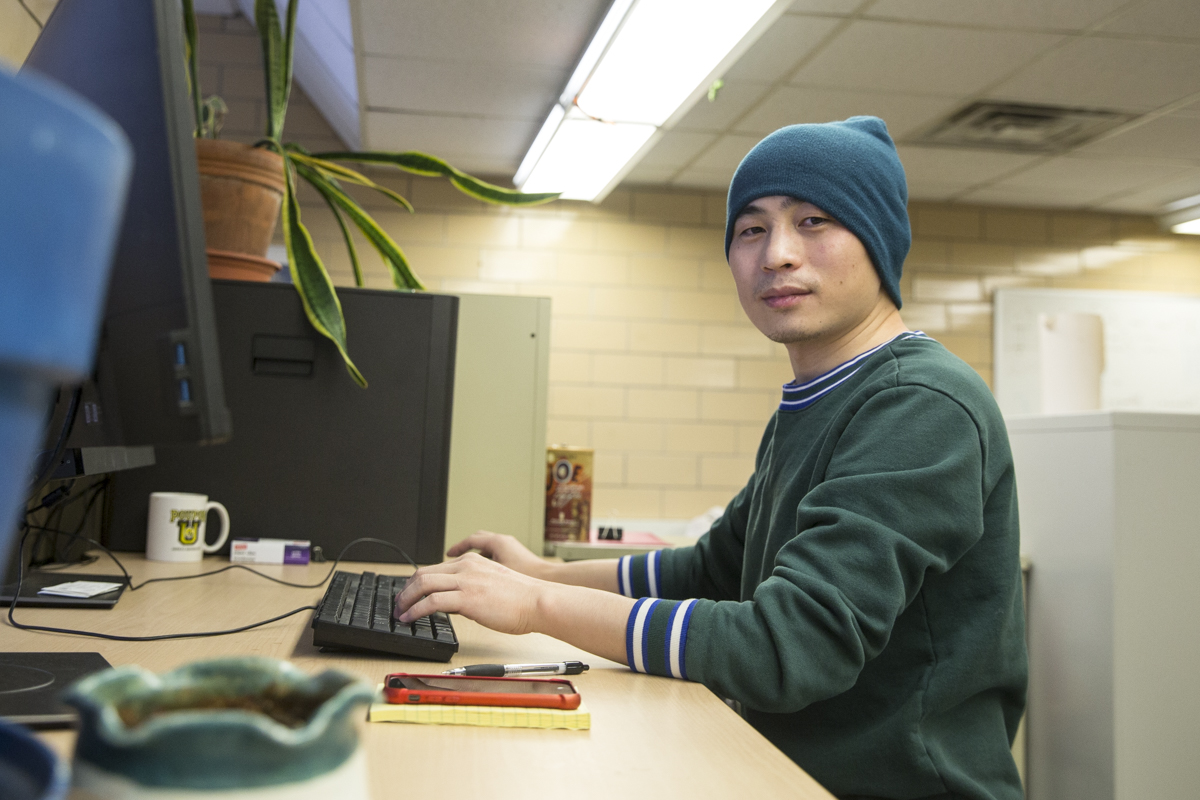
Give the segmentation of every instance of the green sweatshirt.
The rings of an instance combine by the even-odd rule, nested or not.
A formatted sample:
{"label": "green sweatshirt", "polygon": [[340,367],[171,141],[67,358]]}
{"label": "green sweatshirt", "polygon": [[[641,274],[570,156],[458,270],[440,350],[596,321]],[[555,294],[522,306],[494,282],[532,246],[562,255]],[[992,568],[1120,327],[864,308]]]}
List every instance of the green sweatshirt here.
{"label": "green sweatshirt", "polygon": [[629,663],[634,670],[691,679],[741,703],[749,722],[838,797],[1020,799],[1023,795],[1010,748],[1025,701],[1027,670],[1020,575],[1017,503],[1012,459],[1003,420],[989,390],[974,371],[931,338],[910,331],[801,386],[789,384],[759,446],[753,477],[697,545],[619,560],[618,574],[622,593],[639,599],[626,626]]}

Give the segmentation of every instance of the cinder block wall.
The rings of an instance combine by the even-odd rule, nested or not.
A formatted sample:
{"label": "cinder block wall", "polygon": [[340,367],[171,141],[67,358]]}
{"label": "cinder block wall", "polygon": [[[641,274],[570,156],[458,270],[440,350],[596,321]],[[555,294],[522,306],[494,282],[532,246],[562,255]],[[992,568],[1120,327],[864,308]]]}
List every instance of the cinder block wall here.
{"label": "cinder block wall", "polygon": [[[724,195],[717,193],[622,187],[600,205],[566,202],[520,211],[489,206],[466,198],[443,181],[379,172],[372,175],[412,200],[418,212],[412,216],[374,195],[360,195],[406,252],[418,273],[434,291],[543,295],[553,299],[548,441],[596,448],[594,513],[605,516],[686,518],[728,501],[748,477],[763,425],[778,402],[780,385],[791,377],[783,348],[766,340],[747,322],[738,303],[723,255]],[[902,284],[905,322],[938,338],[991,382],[991,297],[996,287],[1025,286],[1139,290],[1200,293],[1200,247],[1189,237],[1162,235],[1149,217],[923,203],[910,206],[915,239]],[[201,18],[201,80],[206,92],[221,92],[231,107],[225,136],[250,142],[262,135],[264,109],[257,40],[249,24],[240,19]],[[339,230],[319,197],[304,195],[303,216],[339,285],[353,281]],[[287,136],[315,150],[343,147],[299,90],[288,115]],[[359,244],[369,287],[389,288],[390,277],[365,242]]]}

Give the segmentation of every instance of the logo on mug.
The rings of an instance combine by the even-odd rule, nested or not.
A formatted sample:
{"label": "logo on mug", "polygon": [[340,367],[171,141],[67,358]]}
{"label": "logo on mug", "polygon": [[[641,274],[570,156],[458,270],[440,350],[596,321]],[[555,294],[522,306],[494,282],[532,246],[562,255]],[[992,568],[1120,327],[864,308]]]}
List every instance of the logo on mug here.
{"label": "logo on mug", "polygon": [[182,545],[189,546],[196,544],[199,537],[199,528],[206,515],[206,510],[181,510],[171,509],[171,523],[179,526],[179,541]]}

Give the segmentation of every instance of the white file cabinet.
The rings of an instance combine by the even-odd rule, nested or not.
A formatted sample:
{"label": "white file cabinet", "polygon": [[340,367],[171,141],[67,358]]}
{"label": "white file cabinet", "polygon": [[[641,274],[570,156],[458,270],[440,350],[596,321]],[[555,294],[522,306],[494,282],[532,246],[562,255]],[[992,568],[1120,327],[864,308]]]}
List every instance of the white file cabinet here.
{"label": "white file cabinet", "polygon": [[1030,662],[1027,793],[1030,800],[1191,800],[1200,795],[1200,415],[1133,412],[1099,412],[1007,420],[1017,473],[1023,553],[1032,559],[1028,611]]}

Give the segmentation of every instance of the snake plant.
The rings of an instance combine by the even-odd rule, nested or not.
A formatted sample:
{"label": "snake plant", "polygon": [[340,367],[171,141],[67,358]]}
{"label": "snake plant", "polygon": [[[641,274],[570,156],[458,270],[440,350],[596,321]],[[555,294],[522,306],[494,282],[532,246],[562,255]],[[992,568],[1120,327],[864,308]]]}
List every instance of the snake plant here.
{"label": "snake plant", "polygon": [[[255,0],[255,14],[264,66],[268,115],[265,137],[255,144],[282,155],[285,175],[285,193],[281,212],[283,236],[293,281],[311,325],[336,345],[352,378],[364,388],[367,384],[348,353],[345,323],[333,283],[302,220],[297,193],[297,179],[307,181],[325,201],[342,231],[357,286],[363,286],[362,268],[348,222],[359,230],[389,269],[396,289],[413,291],[425,289],[398,244],[341,186],[346,183],[375,190],[411,213],[414,207],[400,194],[375,182],[345,162],[391,167],[416,175],[445,177],[465,195],[493,204],[528,206],[556,200],[558,193],[527,194],[486,183],[459,170],[439,158],[420,152],[338,152],[310,153],[301,146],[282,139],[292,80],[293,47],[298,0],[289,1],[282,26],[275,0]],[[200,99],[196,49],[197,32],[192,0],[183,0],[186,55],[198,136],[216,136],[222,105],[218,98]]]}

